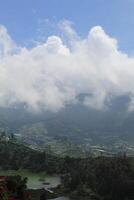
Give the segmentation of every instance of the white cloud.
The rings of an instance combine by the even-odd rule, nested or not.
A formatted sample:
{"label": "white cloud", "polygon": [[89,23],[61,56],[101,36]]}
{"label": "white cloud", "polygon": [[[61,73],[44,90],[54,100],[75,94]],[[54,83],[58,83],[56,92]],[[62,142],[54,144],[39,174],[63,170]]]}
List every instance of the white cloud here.
{"label": "white cloud", "polygon": [[0,56],[3,57],[7,55],[12,53],[15,48],[15,45],[7,31],[5,27],[1,25],[0,26]]}
{"label": "white cloud", "polygon": [[93,95],[84,100],[85,105],[100,109],[105,107],[105,101],[112,96],[124,95],[124,94],[129,93],[131,98],[131,103],[129,109],[134,110],[134,58],[130,57],[118,50],[118,47],[116,39],[112,38],[106,34],[100,26],[92,27],[86,39],[80,39],[75,31],[72,29],[71,24],[65,21],[66,22],[60,23],[60,28],[67,33],[70,43],[67,47],[60,37],[54,35],[49,37],[46,42],[38,45],[31,49],[18,47],[12,40],[4,26],[0,26],[0,106],[11,106],[16,103],[25,103],[28,107],[36,110],[41,109],[46,109],[54,111],[58,110],[64,107],[67,103],[76,102],[76,98],[79,93],[87,92]]}

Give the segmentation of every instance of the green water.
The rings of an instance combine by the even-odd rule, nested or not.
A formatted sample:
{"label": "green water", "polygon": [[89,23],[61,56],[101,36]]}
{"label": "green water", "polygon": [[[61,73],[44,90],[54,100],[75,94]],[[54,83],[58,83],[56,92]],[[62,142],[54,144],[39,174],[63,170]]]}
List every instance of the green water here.
{"label": "green water", "polygon": [[[44,172],[38,173],[33,173],[27,170],[0,170],[0,176],[14,176],[19,175],[23,177],[27,177],[28,179],[27,187],[30,189],[34,189],[49,188],[47,189],[54,187],[56,187],[59,183],[60,185],[60,177],[55,175],[49,176]],[[54,199],[56,200],[69,200],[69,198],[63,197],[59,197],[59,198]],[[45,184],[43,183],[49,183],[47,184],[43,185]]]}
{"label": "green water", "polygon": [[[30,189],[36,189],[45,188],[56,187],[59,183],[60,185],[60,177],[58,176],[48,176],[45,172],[35,173],[31,172],[27,170],[0,170],[0,176],[14,176],[19,175],[23,177],[27,177],[28,179],[27,187]],[[48,185],[44,185],[44,183],[48,183]]]}

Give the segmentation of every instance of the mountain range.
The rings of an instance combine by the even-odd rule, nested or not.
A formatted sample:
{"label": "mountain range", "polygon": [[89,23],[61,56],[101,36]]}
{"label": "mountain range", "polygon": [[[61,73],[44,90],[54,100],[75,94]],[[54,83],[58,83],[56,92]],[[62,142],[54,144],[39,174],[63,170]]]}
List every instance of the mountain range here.
{"label": "mountain range", "polygon": [[9,108],[0,108],[0,124],[1,130],[6,130],[6,132],[15,134],[18,140],[22,142],[27,144],[33,148],[37,148],[42,149],[46,148],[50,151],[52,151],[58,154],[70,154],[74,155],[79,154],[83,155],[83,152],[93,153],[100,152],[107,152],[118,153],[122,151],[126,151],[132,155],[134,152],[134,112],[128,111],[128,107],[130,100],[128,96],[122,96],[111,99],[113,100],[109,103],[106,103],[106,108],[102,110],[93,109],[88,107],[83,104],[83,99],[88,94],[80,94],[78,97],[78,103],[69,105],[57,112],[44,111],[35,113],[27,110],[24,105],[17,105],[13,107]]}

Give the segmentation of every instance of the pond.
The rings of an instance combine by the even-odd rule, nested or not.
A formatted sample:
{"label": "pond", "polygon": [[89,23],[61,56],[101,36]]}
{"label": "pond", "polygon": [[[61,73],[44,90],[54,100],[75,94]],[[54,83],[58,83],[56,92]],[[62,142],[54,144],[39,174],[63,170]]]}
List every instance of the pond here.
{"label": "pond", "polygon": [[28,184],[27,182],[28,189],[39,189],[43,188],[47,189],[55,187],[60,184],[60,177],[58,176],[44,176],[46,177],[37,176],[33,177],[35,176],[31,177],[32,176],[28,177]]}
{"label": "pond", "polygon": [[[60,184],[60,177],[56,175],[49,176],[45,174],[47,173],[33,173],[26,170],[16,170],[18,171],[14,170],[0,170],[0,175],[5,176],[14,176],[19,175],[23,177],[27,177],[28,178],[28,182],[27,185],[28,189],[41,189],[43,188],[47,189],[55,187]],[[53,200],[69,200],[69,198],[64,197],[60,197],[55,199]]]}

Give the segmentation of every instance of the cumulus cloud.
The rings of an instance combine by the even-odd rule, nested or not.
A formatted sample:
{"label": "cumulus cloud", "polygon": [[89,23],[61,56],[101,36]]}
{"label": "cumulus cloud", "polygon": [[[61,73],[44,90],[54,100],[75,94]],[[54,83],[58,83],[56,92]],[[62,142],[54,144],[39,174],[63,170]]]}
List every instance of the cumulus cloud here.
{"label": "cumulus cloud", "polygon": [[36,110],[44,109],[47,110],[56,111],[62,108],[69,103],[77,103],[77,96],[81,93],[86,93],[91,94],[85,98],[83,103],[87,106],[97,109],[104,109],[106,100],[110,101],[111,97],[129,94],[131,101],[128,109],[134,110],[134,58],[130,57],[126,54],[119,51],[117,41],[116,39],[112,38],[106,34],[102,27],[98,26],[92,28],[86,38],[81,39],[73,29],[71,24],[66,21],[59,24],[61,29],[68,34],[68,45],[64,43],[64,40],[55,35],[48,37],[47,41],[36,46],[30,49],[18,46],[12,40],[5,27],[0,25],[0,107],[12,106],[18,103],[24,103],[29,108]]}

